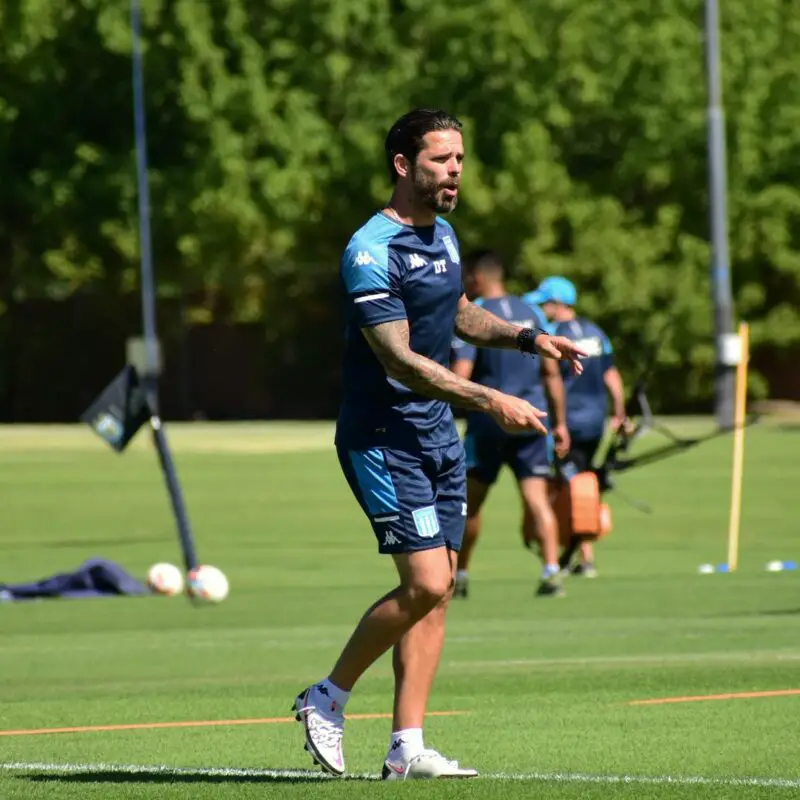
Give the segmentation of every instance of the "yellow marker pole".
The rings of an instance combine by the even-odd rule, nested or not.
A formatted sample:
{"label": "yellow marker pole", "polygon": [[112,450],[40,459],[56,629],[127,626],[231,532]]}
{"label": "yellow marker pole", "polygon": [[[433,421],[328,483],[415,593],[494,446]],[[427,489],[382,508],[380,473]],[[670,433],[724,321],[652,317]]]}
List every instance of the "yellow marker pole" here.
{"label": "yellow marker pole", "polygon": [[736,372],[736,389],[734,415],[733,459],[731,478],[731,494],[729,516],[727,565],[730,572],[736,571],[738,560],[744,457],[745,423],[749,352],[749,327],[745,321],[739,324],[739,338],[741,350]]}

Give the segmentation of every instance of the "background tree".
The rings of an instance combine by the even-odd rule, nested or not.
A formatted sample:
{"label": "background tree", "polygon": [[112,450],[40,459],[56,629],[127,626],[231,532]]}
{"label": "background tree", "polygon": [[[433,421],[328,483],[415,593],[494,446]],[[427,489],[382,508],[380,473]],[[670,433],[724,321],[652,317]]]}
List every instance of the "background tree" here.
{"label": "background tree", "polygon": [[[515,267],[513,286],[522,291],[553,271],[571,276],[581,289],[581,310],[602,322],[617,343],[623,366],[631,375],[667,330],[657,354],[656,388],[660,407],[675,409],[710,399],[713,353],[709,269],[705,83],[701,0],[668,0],[647,6],[587,0],[552,0],[531,10],[512,0],[309,0],[170,0],[143,0],[146,43],[145,66],[155,262],[161,293],[189,297],[188,320],[263,320],[269,342],[293,352],[287,366],[313,363],[315,352],[299,343],[308,324],[335,325],[336,264],[348,237],[390,191],[381,147],[388,124],[413,104],[442,105],[464,119],[469,151],[462,203],[453,220],[464,247],[499,247]],[[64,297],[81,290],[112,298],[137,286],[138,247],[132,115],[129,6],[109,0],[5,0],[0,15],[7,46],[0,51],[0,309],[31,296]],[[784,0],[728,0],[723,10],[723,77],[728,125],[732,275],[738,315],[751,321],[754,347],[787,353],[800,343],[800,84],[796,79],[796,53],[800,51],[800,18]]]}

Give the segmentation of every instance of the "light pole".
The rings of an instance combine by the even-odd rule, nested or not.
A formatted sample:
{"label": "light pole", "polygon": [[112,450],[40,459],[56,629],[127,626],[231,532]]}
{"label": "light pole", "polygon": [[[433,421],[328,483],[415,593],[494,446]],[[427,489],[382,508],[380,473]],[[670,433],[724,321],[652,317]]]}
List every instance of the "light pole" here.
{"label": "light pole", "polygon": [[710,273],[714,313],[716,352],[715,375],[715,413],[719,427],[730,428],[734,423],[735,369],[739,358],[738,337],[735,333],[730,273],[727,221],[727,185],[725,119],[722,101],[722,90],[720,69],[719,16],[719,0],[705,0],[705,41],[708,93],[708,135],[710,220],[712,251]]}

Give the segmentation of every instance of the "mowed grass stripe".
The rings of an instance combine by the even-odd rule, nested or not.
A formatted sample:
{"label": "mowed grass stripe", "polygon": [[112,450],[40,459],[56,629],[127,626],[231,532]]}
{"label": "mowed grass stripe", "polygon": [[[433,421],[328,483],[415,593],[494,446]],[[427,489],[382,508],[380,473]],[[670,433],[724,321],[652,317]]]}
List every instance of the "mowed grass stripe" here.
{"label": "mowed grass stripe", "polygon": [[[317,451],[333,447],[333,422],[292,423],[288,422],[274,422],[225,424],[205,423],[166,423],[165,428],[170,446],[176,453],[219,454],[261,454]],[[42,454],[71,452],[113,454],[101,438],[87,426],[79,425],[0,425],[0,450],[6,457],[22,453]],[[138,433],[126,449],[126,453],[146,452],[154,449],[147,424]]]}

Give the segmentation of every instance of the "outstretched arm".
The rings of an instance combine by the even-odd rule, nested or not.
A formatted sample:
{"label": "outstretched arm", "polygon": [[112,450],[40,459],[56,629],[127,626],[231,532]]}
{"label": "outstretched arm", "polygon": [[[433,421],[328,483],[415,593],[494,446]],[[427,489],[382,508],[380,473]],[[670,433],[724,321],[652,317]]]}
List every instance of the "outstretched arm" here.
{"label": "outstretched arm", "polygon": [[531,354],[536,354],[557,360],[564,359],[571,362],[573,374],[580,374],[583,370],[578,358],[589,355],[566,337],[552,337],[540,328],[526,329],[508,322],[471,302],[462,294],[459,303],[455,321],[456,334],[462,339],[477,346],[507,349],[518,349]]}
{"label": "outstretched arm", "polygon": [[409,346],[410,336],[407,320],[397,320],[362,329],[362,332],[383,366],[388,376],[397,380],[410,389],[425,396],[445,401],[470,410],[486,411],[490,409],[492,395],[497,393],[493,390],[460,377],[436,362],[412,351]]}
{"label": "outstretched arm", "polygon": [[488,412],[508,431],[535,431],[546,434],[546,429],[539,419],[546,416],[546,412],[536,409],[524,400],[505,395],[495,390],[457,376],[449,369],[411,350],[409,345],[410,337],[407,320],[398,320],[360,329],[389,376],[421,395],[448,402],[466,409]]}
{"label": "outstretched arm", "polygon": [[467,300],[466,296],[462,295],[460,299],[455,321],[456,335],[473,345],[498,348],[514,349],[518,347],[518,337],[523,327],[506,321],[489,311]]}

